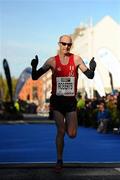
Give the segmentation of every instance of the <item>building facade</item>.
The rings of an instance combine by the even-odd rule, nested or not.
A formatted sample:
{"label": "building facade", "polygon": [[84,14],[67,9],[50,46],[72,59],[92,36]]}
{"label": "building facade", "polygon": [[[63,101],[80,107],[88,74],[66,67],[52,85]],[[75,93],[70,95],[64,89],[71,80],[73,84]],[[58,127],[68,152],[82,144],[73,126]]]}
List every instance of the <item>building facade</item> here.
{"label": "building facade", "polygon": [[39,79],[35,81],[33,81],[30,77],[26,82],[24,86],[22,88],[19,94],[19,99],[26,101],[30,103],[35,103],[36,105],[41,104],[42,104],[44,100],[43,93],[43,81],[40,79]]}
{"label": "building facade", "polygon": [[119,52],[120,46],[120,25],[115,22],[111,17],[107,16],[106,16],[99,22],[94,26],[91,23],[87,26],[82,26],[76,29],[72,36],[73,38],[73,45],[72,52],[81,56],[85,63],[88,65],[91,58],[94,57],[97,64],[97,66],[94,79],[92,80],[88,80],[85,76],[80,73],[78,86],[78,90],[81,91],[85,90],[87,93],[89,97],[93,97],[93,90],[95,90],[100,94],[98,95],[103,96],[107,93],[109,93],[114,89],[120,89],[120,75],[119,71],[120,67],[120,50]]}

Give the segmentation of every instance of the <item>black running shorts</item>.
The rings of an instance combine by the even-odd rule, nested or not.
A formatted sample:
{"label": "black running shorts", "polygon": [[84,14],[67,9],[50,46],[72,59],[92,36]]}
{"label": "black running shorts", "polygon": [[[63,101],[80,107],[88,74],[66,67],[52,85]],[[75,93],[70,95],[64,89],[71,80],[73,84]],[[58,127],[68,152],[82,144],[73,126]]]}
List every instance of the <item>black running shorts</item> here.
{"label": "black running shorts", "polygon": [[60,112],[64,115],[68,112],[72,112],[77,110],[76,109],[77,101],[75,96],[71,97],[61,96],[52,95],[50,99],[50,105],[54,111],[55,110],[56,110]]}

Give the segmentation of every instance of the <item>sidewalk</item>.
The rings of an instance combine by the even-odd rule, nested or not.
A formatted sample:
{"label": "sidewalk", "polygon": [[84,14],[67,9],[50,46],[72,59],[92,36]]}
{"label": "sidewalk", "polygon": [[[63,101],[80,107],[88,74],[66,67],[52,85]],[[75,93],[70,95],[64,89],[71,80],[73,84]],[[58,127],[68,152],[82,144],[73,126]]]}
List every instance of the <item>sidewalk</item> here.
{"label": "sidewalk", "polygon": [[42,164],[37,166],[32,166],[32,163],[31,166],[17,167],[11,167],[9,166],[5,168],[0,167],[0,180],[33,180],[54,180],[58,179],[59,180],[78,180],[76,179],[85,180],[119,180],[120,178],[120,168],[112,167],[77,167],[65,166],[62,172],[60,173],[55,173],[54,171],[54,167],[53,163],[52,165],[48,167],[43,166],[42,168]]}

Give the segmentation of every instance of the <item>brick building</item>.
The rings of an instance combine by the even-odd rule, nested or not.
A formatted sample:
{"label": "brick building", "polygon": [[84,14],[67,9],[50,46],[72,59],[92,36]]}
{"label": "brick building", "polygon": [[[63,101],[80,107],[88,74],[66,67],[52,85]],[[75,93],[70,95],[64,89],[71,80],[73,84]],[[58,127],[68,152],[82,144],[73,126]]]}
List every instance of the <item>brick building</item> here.
{"label": "brick building", "polygon": [[43,110],[44,112],[44,110],[48,111],[49,105],[49,100],[51,93],[51,86],[52,88],[51,81],[51,73],[49,70],[47,73],[42,76],[37,80],[33,81],[30,77],[24,85],[19,94],[19,99],[26,101],[30,103],[34,103],[39,107],[40,111]]}
{"label": "brick building", "polygon": [[43,101],[43,81],[40,79],[39,79],[35,81],[33,81],[30,77],[25,84],[20,92],[19,97],[21,100],[27,101],[31,103],[31,102],[35,102],[33,103],[37,104],[39,103],[40,105]]}

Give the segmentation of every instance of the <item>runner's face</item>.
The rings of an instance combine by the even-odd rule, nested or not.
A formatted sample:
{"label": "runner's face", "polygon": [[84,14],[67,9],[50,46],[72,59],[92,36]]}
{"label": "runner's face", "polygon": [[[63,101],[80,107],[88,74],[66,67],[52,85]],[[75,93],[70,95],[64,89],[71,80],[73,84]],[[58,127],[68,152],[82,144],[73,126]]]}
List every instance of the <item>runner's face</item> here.
{"label": "runner's face", "polygon": [[72,45],[72,41],[70,37],[66,36],[65,36],[61,38],[59,42],[60,49],[60,53],[61,51],[64,55],[65,54],[69,53]]}

